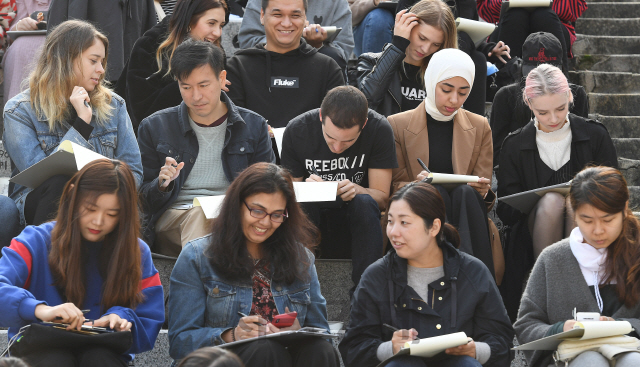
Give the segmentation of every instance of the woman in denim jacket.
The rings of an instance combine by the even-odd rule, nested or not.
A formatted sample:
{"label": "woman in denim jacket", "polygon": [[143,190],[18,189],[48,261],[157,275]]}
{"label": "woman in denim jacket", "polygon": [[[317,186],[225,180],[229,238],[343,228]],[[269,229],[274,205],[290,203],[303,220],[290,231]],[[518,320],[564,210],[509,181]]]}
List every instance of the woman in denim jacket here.
{"label": "woman in denim jacket", "polygon": [[[202,347],[222,344],[286,330],[294,330],[303,327],[315,327],[328,329],[326,302],[321,294],[312,253],[309,249],[317,245],[318,232],[305,215],[296,200],[291,175],[280,167],[269,163],[256,163],[240,174],[230,186],[210,235],[191,241],[183,248],[170,277],[169,322],[170,356],[177,360]],[[283,345],[273,339],[266,339],[229,348],[248,366],[274,366],[339,367],[338,354],[325,339],[316,338],[302,340],[294,344]],[[291,311],[297,312],[297,318],[292,326],[280,329],[271,323],[274,316]],[[239,311],[249,316],[240,318]]]}
{"label": "woman in denim jacket", "polygon": [[[68,140],[105,156],[126,162],[132,170],[138,187],[142,177],[141,157],[124,101],[105,86],[104,81],[107,59],[108,39],[87,21],[71,20],[61,24],[48,35],[34,71],[29,76],[29,88],[8,101],[4,109],[4,123],[3,142],[12,162],[13,176],[28,168],[56,151],[61,141]],[[21,224],[38,225],[53,218],[64,185],[71,178],[65,175],[55,175],[34,189],[16,185],[9,189],[10,196],[15,202],[20,212]]]}

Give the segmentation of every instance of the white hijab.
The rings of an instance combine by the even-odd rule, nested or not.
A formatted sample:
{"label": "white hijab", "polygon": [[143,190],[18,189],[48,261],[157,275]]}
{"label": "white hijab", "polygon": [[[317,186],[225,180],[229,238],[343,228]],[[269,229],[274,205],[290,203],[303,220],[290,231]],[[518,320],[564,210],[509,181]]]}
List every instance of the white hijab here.
{"label": "white hijab", "polygon": [[426,112],[437,121],[448,121],[452,120],[459,110],[456,110],[451,116],[446,116],[439,112],[436,106],[435,97],[436,86],[439,82],[456,77],[462,77],[468,82],[470,87],[469,92],[471,91],[475,75],[475,66],[473,60],[465,53],[457,49],[443,49],[433,54],[429,62],[425,72],[424,79],[426,94],[425,104]]}

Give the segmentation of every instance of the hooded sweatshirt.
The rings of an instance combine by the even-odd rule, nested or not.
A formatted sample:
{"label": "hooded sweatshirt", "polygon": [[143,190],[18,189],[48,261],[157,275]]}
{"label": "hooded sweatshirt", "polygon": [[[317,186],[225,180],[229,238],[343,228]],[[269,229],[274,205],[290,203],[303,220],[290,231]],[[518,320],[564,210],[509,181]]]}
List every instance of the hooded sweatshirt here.
{"label": "hooded sweatshirt", "polygon": [[291,119],[312,109],[319,108],[326,93],[334,87],[344,85],[344,80],[342,71],[336,62],[328,56],[318,53],[316,49],[302,40],[298,48],[283,54],[267,51],[263,42],[255,47],[239,51],[227,63],[227,78],[231,83],[227,94],[236,105],[249,109],[263,116],[273,128],[285,127]]}

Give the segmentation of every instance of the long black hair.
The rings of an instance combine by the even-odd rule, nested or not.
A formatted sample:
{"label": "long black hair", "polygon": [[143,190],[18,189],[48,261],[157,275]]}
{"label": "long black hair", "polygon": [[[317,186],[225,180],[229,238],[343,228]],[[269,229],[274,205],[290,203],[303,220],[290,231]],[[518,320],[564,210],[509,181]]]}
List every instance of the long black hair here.
{"label": "long black hair", "polygon": [[319,243],[319,232],[307,217],[296,200],[291,174],[284,169],[274,164],[262,162],[250,166],[239,175],[228,188],[217,219],[213,222],[211,241],[206,253],[210,260],[212,267],[229,279],[248,279],[253,273],[254,265],[248,251],[242,225],[244,202],[247,197],[262,193],[281,193],[286,200],[286,209],[288,217],[275,231],[272,235],[261,244],[265,260],[274,268],[272,280],[291,284],[295,279],[306,280],[310,261],[305,248],[312,249]]}

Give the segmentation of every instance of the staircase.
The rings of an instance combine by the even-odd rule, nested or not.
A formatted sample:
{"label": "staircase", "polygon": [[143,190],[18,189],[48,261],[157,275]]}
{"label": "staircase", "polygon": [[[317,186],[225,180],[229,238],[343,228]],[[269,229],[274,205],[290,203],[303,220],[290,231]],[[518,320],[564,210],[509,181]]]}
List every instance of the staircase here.
{"label": "staircase", "polygon": [[570,72],[570,81],[584,86],[588,94],[590,106],[590,117],[597,119],[607,127],[615,145],[619,159],[619,167],[627,179],[631,196],[630,205],[637,212],[640,202],[640,0],[628,0],[624,2],[618,2],[606,0],[590,0],[586,11],[576,23],[577,39],[573,46],[574,59],[573,64],[575,71]]}

